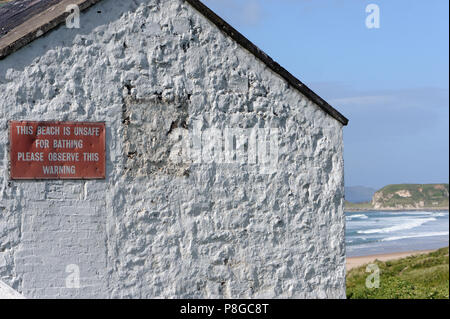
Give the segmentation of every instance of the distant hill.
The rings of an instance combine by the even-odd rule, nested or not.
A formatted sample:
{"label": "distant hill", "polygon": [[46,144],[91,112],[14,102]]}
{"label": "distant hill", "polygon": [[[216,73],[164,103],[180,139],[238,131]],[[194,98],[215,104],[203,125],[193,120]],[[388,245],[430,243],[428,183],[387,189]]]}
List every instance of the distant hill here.
{"label": "distant hill", "polygon": [[353,186],[351,187],[345,187],[345,199],[350,202],[354,203],[358,203],[369,202],[371,201],[374,194],[375,194],[376,190],[372,188],[363,186]]}
{"label": "distant hill", "polygon": [[395,185],[388,185],[377,191],[373,196],[372,200],[362,203],[356,203],[346,202],[345,209],[348,210],[404,210],[427,209],[448,209],[449,205],[449,184],[397,184]]}
{"label": "distant hill", "polygon": [[449,184],[400,184],[396,185],[389,185],[376,192],[372,200],[372,204],[375,209],[392,208],[425,208],[423,207],[431,208],[435,207],[437,208],[449,206]]}

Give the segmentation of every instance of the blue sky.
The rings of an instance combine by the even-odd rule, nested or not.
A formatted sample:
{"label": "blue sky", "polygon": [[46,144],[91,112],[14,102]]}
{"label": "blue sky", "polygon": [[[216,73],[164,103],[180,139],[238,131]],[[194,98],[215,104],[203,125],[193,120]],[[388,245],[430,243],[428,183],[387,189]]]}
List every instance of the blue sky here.
{"label": "blue sky", "polygon": [[[350,119],[350,125],[344,129],[345,157],[345,177],[347,186],[362,185],[378,188],[391,183],[428,183],[449,182],[449,15],[449,0],[386,0],[374,1],[352,0],[203,0],[206,4],[282,65]],[[370,29],[366,28],[366,6],[372,3],[380,7],[380,29]]]}

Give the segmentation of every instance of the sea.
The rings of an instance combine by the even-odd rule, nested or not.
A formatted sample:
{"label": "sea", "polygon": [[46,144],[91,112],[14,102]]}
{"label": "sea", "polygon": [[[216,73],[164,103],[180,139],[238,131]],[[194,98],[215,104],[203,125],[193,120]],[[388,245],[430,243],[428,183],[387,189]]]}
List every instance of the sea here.
{"label": "sea", "polygon": [[423,250],[436,249],[449,246],[449,211],[425,211],[375,211],[353,212],[346,212],[346,249],[348,257],[365,256],[379,254]]}

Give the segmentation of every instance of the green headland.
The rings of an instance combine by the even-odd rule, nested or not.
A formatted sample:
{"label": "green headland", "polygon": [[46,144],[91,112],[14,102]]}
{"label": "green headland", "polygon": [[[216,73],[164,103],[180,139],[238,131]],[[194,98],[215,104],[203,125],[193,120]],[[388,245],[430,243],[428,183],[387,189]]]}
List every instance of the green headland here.
{"label": "green headland", "polygon": [[345,211],[351,211],[390,210],[419,210],[423,209],[434,210],[448,210],[449,204],[449,184],[397,184],[386,186],[376,192],[370,202],[358,203],[345,202]]}

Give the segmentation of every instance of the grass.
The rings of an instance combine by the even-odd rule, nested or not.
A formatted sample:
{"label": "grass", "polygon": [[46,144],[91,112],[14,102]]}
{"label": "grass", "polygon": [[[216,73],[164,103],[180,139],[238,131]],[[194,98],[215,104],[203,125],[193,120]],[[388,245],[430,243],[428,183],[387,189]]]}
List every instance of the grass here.
{"label": "grass", "polygon": [[354,210],[365,210],[369,209],[369,210],[374,208],[372,204],[373,203],[367,202],[358,203],[354,203],[347,201],[345,201],[345,209]]}
{"label": "grass", "polygon": [[449,299],[449,248],[443,248],[431,253],[414,256],[386,262],[376,261],[380,271],[380,288],[366,288],[366,279],[370,274],[365,271],[367,265],[350,270],[347,275],[347,298],[352,299]]}

